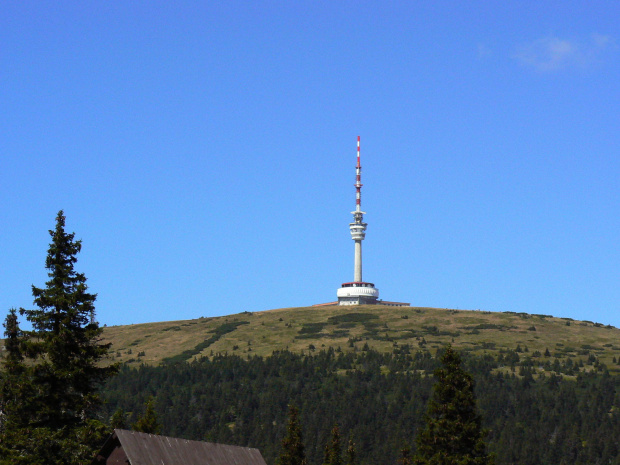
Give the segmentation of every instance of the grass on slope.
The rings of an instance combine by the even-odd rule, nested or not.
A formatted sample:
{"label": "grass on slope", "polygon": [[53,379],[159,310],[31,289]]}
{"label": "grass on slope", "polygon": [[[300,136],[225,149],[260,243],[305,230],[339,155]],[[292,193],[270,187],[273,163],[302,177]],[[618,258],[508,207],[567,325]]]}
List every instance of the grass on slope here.
{"label": "grass on slope", "polygon": [[576,362],[595,356],[611,370],[620,371],[620,365],[613,363],[613,358],[620,359],[620,329],[596,323],[521,313],[494,313],[490,312],[408,307],[397,308],[374,305],[350,307],[304,307],[245,313],[214,318],[108,327],[104,331],[104,341],[112,343],[114,361],[155,364],[167,359],[172,361],[189,360],[196,356],[208,356],[219,353],[236,354],[241,356],[270,355],[273,351],[286,349],[306,353],[331,347],[345,351],[363,350],[365,346],[384,352],[402,348],[433,351],[450,342],[456,349],[495,354],[507,349],[523,351],[523,355],[544,354],[547,349],[553,358],[572,358]]}

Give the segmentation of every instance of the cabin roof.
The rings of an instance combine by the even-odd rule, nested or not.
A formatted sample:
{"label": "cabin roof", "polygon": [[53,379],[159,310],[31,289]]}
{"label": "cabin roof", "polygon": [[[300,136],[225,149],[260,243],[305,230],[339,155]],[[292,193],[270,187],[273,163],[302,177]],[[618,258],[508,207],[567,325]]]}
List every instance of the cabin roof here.
{"label": "cabin roof", "polygon": [[[106,442],[97,458],[92,463],[97,464],[118,463],[112,457],[120,457],[121,449],[130,465],[149,465],[153,464],[164,465],[266,465],[259,449],[227,445],[162,436],[119,429],[115,429],[112,435]],[[112,458],[111,462],[106,459]]]}

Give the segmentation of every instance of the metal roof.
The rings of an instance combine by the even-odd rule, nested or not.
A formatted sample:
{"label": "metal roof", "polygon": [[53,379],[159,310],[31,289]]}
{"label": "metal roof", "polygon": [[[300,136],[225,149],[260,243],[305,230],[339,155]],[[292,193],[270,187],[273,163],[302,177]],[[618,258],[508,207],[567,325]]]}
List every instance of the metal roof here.
{"label": "metal roof", "polygon": [[107,443],[118,441],[131,465],[263,465],[267,465],[258,449],[174,438],[125,430],[116,429]]}

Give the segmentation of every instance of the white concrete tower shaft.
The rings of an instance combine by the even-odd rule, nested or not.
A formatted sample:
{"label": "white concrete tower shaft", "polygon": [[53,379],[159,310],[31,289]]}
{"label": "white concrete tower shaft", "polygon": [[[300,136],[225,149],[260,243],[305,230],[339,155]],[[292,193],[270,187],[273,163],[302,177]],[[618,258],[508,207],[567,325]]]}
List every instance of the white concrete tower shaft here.
{"label": "white concrete tower shaft", "polygon": [[354,221],[350,225],[350,230],[352,238],[355,242],[354,269],[354,282],[358,283],[362,283],[362,241],[365,237],[365,232],[368,224],[363,222],[363,215],[366,213],[361,210],[361,175],[360,146],[360,135],[357,138],[357,154],[356,177],[356,181],[355,185],[356,189],[356,206],[355,211],[352,212]]}

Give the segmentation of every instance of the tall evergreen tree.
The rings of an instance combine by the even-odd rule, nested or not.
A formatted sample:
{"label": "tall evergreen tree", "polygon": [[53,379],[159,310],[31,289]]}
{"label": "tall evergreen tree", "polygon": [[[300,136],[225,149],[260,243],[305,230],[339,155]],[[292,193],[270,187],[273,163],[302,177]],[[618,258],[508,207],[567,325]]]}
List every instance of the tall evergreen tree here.
{"label": "tall evergreen tree", "polygon": [[332,437],[331,450],[330,465],[342,465],[341,443],[340,436],[339,428],[336,423],[332,431]]}
{"label": "tall evergreen tree", "polygon": [[340,438],[339,425],[335,424],[332,430],[331,441],[326,445],[325,450],[325,454],[324,465],[342,465],[342,456]]}
{"label": "tall evergreen tree", "polygon": [[484,441],[485,433],[481,426],[481,418],[477,413],[473,377],[461,368],[461,357],[449,344],[441,360],[442,366],[435,371],[436,382],[425,419],[426,423],[416,438],[417,450],[414,460],[415,465],[486,465],[494,463],[492,457],[487,454]]}
{"label": "tall evergreen tree", "polygon": [[[32,324],[32,331],[21,331],[17,325],[15,311],[10,312],[6,322],[8,338],[14,340],[7,348],[9,362],[14,364],[13,368],[21,370],[19,381],[26,387],[17,400],[22,406],[16,410],[7,412],[6,424],[16,427],[0,440],[12,449],[10,463],[78,464],[88,460],[106,432],[105,426],[94,418],[100,403],[98,391],[102,383],[117,370],[115,365],[103,366],[102,362],[108,353],[109,344],[101,344],[100,337],[102,330],[94,318],[95,294],[88,293],[85,275],[75,271],[76,256],[81,250],[81,241],[74,239],[75,233],[65,233],[65,216],[61,210],[57,215],[55,229],[50,231],[51,241],[45,263],[49,279],[44,288],[31,287],[36,309],[19,311]],[[25,358],[26,363],[20,362],[20,357]]]}
{"label": "tall evergreen tree", "polygon": [[153,434],[159,434],[161,430],[161,427],[158,421],[157,415],[154,408],[154,400],[151,396],[146,403],[145,407],[145,411],[143,415],[132,425],[132,429],[139,432]]}
{"label": "tall evergreen tree", "polygon": [[25,376],[26,368],[22,351],[22,334],[17,317],[16,310],[12,308],[9,312],[3,325],[5,329],[4,336],[5,336],[4,347],[7,355],[3,358],[3,363],[2,376],[0,380],[0,410],[2,413],[0,424],[0,431],[4,432],[11,429],[16,422],[19,422],[21,415],[17,414],[22,406],[22,399],[21,392],[32,387],[25,384],[27,380]]}
{"label": "tall evergreen tree", "polygon": [[296,406],[290,404],[289,408],[288,423],[286,435],[282,441],[282,450],[278,462],[279,465],[305,465],[306,461],[301,429],[299,418],[299,412]]}
{"label": "tall evergreen tree", "polygon": [[6,354],[2,361],[2,370],[0,370],[0,463],[10,463],[15,450],[15,445],[24,441],[23,430],[28,424],[28,417],[27,413],[31,408],[31,400],[33,396],[35,387],[28,373],[28,368],[25,364],[22,349],[22,342],[23,334],[20,328],[15,308],[10,310],[4,323],[5,333],[5,339],[4,343]]}
{"label": "tall evergreen tree", "polygon": [[328,465],[330,464],[331,456],[331,451],[329,442],[325,444],[324,450],[324,454],[323,465]]}
{"label": "tall evergreen tree", "polygon": [[397,462],[398,465],[410,465],[412,464],[411,451],[410,447],[406,446],[400,450],[400,456]]}
{"label": "tall evergreen tree", "polygon": [[123,409],[119,407],[115,411],[111,417],[109,422],[112,429],[127,429],[126,419],[127,421],[127,415]]}
{"label": "tall evergreen tree", "polygon": [[356,465],[356,455],[357,457],[356,451],[355,444],[352,438],[350,438],[349,441],[346,453],[346,465]]}

